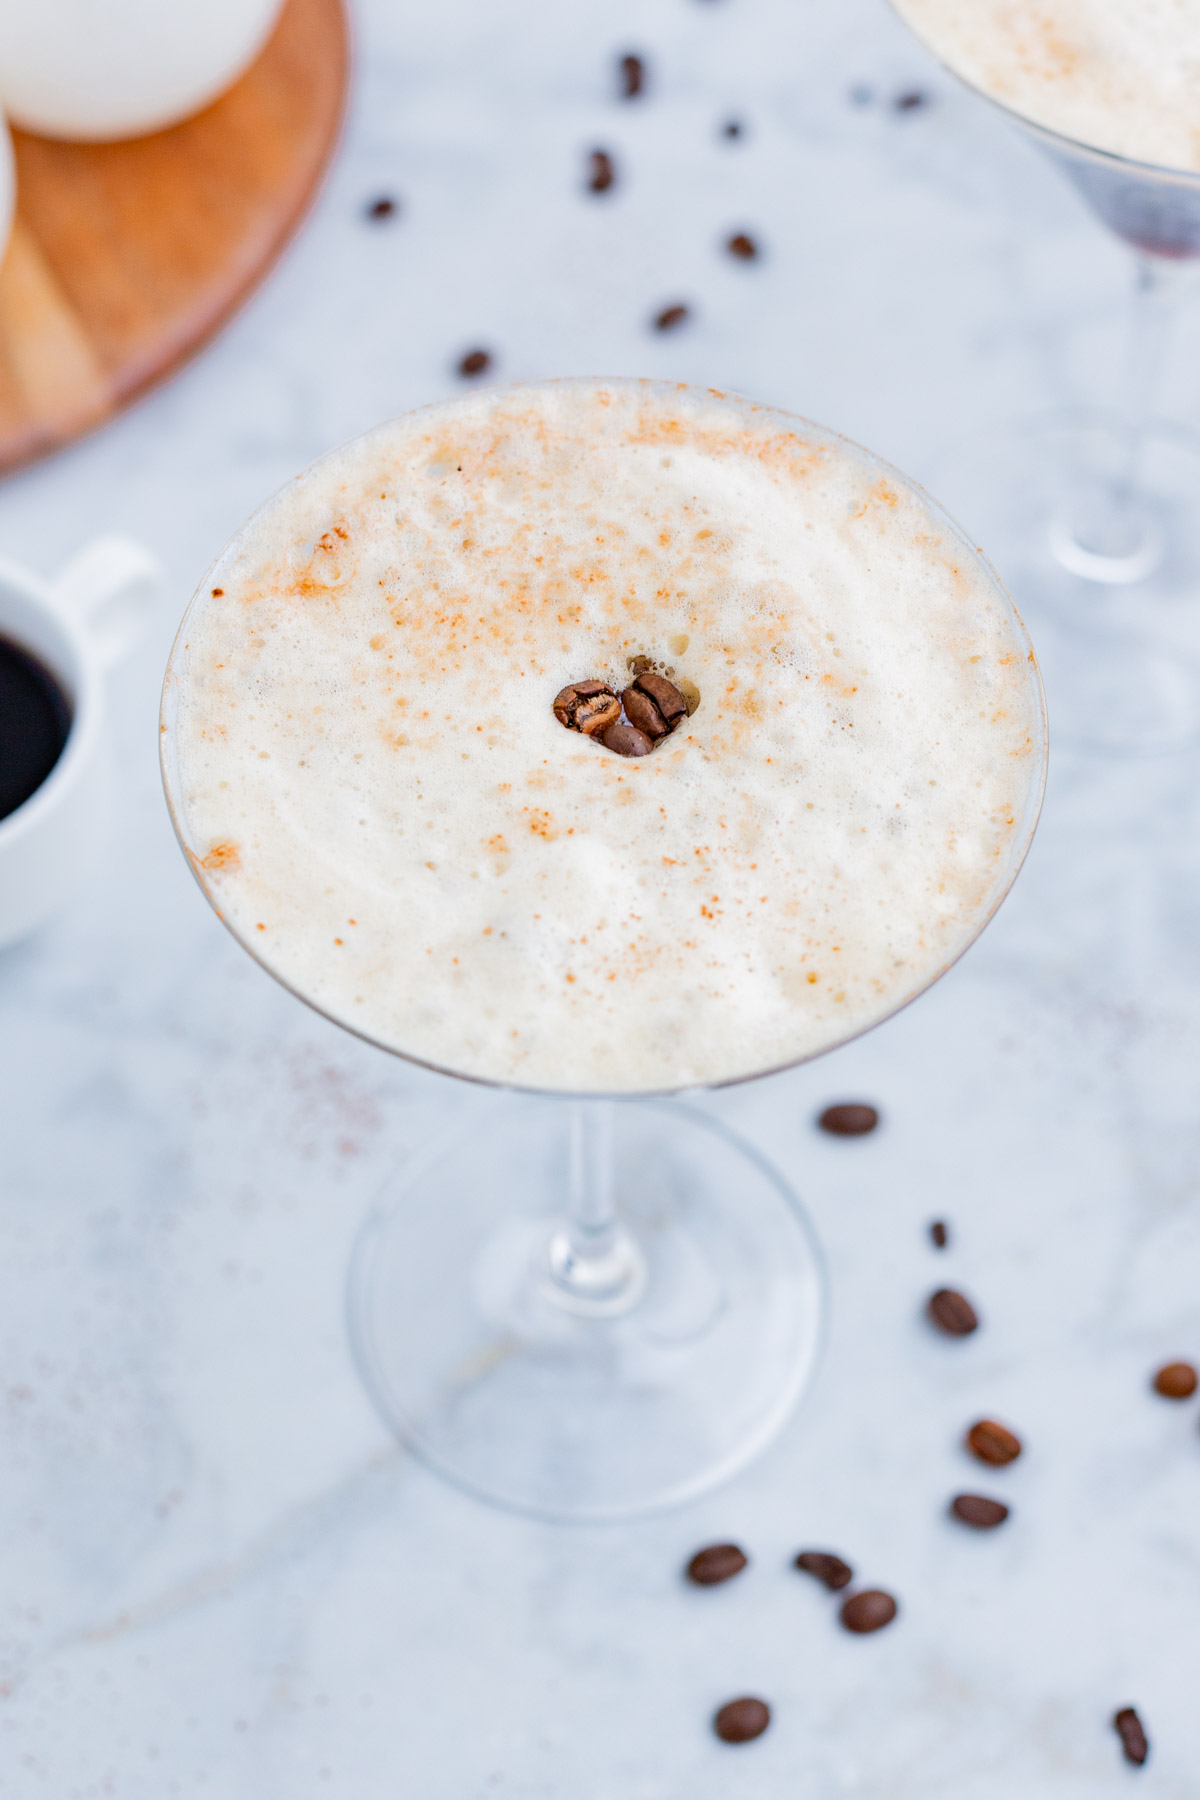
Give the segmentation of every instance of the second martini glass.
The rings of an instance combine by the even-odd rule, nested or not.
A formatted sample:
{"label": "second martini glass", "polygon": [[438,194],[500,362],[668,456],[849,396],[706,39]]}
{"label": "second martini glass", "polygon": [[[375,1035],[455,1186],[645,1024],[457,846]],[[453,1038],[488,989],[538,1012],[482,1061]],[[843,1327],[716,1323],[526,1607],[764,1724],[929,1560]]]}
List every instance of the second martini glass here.
{"label": "second martini glass", "polygon": [[1184,426],[1159,421],[1157,412],[1174,314],[1194,282],[1194,259],[1200,256],[1200,173],[1145,163],[1092,146],[1030,120],[948,65],[950,73],[1029,137],[1070,180],[1095,214],[1133,252],[1132,289],[1125,347],[1107,402],[1098,408],[1016,421],[956,448],[934,472],[939,491],[983,541],[1032,622],[1061,740],[1114,753],[1150,754],[1185,747],[1200,738],[1200,441]]}

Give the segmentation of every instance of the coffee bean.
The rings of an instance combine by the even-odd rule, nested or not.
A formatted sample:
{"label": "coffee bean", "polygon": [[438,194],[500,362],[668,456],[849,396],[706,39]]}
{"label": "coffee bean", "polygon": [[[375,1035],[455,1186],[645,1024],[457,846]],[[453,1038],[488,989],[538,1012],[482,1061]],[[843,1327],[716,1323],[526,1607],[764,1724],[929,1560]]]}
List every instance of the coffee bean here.
{"label": "coffee bean", "polygon": [[667,307],[657,314],[653,322],[654,328],[662,333],[678,328],[689,319],[689,308],[680,302]]}
{"label": "coffee bean", "polygon": [[572,684],[561,690],[552,703],[554,714],[561,724],[589,736],[598,736],[620,719],[620,703],[611,687],[597,680],[587,680]]}
{"label": "coffee bean", "polygon": [[847,1563],[833,1552],[804,1551],[795,1557],[795,1567],[819,1580],[831,1591],[837,1591],[847,1586],[853,1578],[853,1571]]}
{"label": "coffee bean", "polygon": [[640,757],[649,754],[654,748],[653,740],[633,725],[622,722],[612,723],[603,733],[601,740],[609,750],[626,757]]}
{"label": "coffee bean", "polygon": [[1019,1437],[997,1421],[984,1419],[974,1424],[966,1435],[965,1445],[978,1459],[994,1466],[1004,1466],[1014,1461],[1021,1455],[1022,1447]]}
{"label": "coffee bean", "polygon": [[929,97],[926,93],[915,89],[902,92],[893,99],[893,106],[896,111],[902,113],[914,111],[925,107],[929,102]]}
{"label": "coffee bean", "polygon": [[746,233],[737,233],[729,238],[726,247],[730,254],[741,260],[755,260],[759,253],[758,246],[755,240]]}
{"label": "coffee bean", "polygon": [[598,194],[608,191],[614,186],[616,178],[615,167],[612,157],[603,150],[597,149],[590,153],[590,176],[587,184],[590,191]]}
{"label": "coffee bean", "polygon": [[978,1329],[979,1320],[975,1310],[967,1298],[956,1290],[940,1289],[932,1295],[927,1304],[927,1312],[931,1321],[945,1334],[960,1337],[969,1335]]}
{"label": "coffee bean", "polygon": [[881,1590],[864,1590],[850,1597],[843,1603],[840,1615],[843,1626],[855,1634],[866,1634],[879,1630],[893,1621],[898,1611],[897,1603],[891,1595]]}
{"label": "coffee bean", "polygon": [[366,217],[372,221],[381,222],[394,217],[398,210],[398,205],[395,199],[389,196],[380,196],[366,206],[365,211]]}
{"label": "coffee bean", "polygon": [[668,728],[650,697],[633,686],[625,690],[621,697],[627,720],[653,740],[661,738],[667,734]]}
{"label": "coffee bean", "polygon": [[1149,1744],[1142,1724],[1135,1709],[1128,1707],[1118,1710],[1114,1715],[1112,1723],[1120,1738],[1124,1756],[1127,1762],[1137,1766],[1145,1765],[1149,1754]]}
{"label": "coffee bean", "polygon": [[949,1237],[948,1229],[945,1222],[939,1220],[931,1223],[929,1227],[929,1235],[934,1246],[939,1249],[947,1248]]}
{"label": "coffee bean", "polygon": [[1152,1384],[1159,1395],[1174,1400],[1188,1399],[1195,1393],[1198,1383],[1197,1371],[1190,1363],[1177,1361],[1165,1365],[1158,1370]]}
{"label": "coffee bean", "polygon": [[742,123],[734,118],[726,121],[722,129],[722,133],[725,138],[732,141],[741,138],[744,132],[744,127]]}
{"label": "coffee bean", "polygon": [[698,1585],[706,1586],[720,1584],[739,1574],[747,1565],[748,1560],[744,1552],[735,1544],[715,1544],[698,1551],[687,1565],[686,1573],[689,1580]]}
{"label": "coffee bean", "polygon": [[485,349],[477,348],[465,354],[458,363],[458,373],[465,378],[472,378],[488,371],[492,365],[492,354]]}
{"label": "coffee bean", "polygon": [[879,1114],[876,1108],[866,1103],[846,1102],[827,1106],[820,1115],[817,1122],[821,1129],[832,1135],[850,1137],[865,1135],[875,1130],[879,1122]]}
{"label": "coffee bean", "polygon": [[628,100],[639,96],[645,91],[646,67],[642,58],[635,54],[629,53],[620,59],[619,69],[621,98]]}
{"label": "coffee bean", "polygon": [[728,1702],[719,1709],[713,1720],[713,1729],[721,1740],[728,1743],[744,1743],[759,1737],[768,1727],[771,1715],[768,1705],[758,1698],[743,1697]]}
{"label": "coffee bean", "polygon": [[966,1524],[978,1530],[992,1530],[1005,1522],[1009,1515],[1009,1506],[981,1495],[960,1494],[953,1499],[950,1509],[954,1516]]}
{"label": "coffee bean", "polygon": [[[647,668],[637,670],[634,681],[621,696],[626,716],[632,724],[655,741],[673,731],[681,719],[687,715],[687,704],[684,696],[673,683]],[[636,663],[647,659],[635,658]]]}

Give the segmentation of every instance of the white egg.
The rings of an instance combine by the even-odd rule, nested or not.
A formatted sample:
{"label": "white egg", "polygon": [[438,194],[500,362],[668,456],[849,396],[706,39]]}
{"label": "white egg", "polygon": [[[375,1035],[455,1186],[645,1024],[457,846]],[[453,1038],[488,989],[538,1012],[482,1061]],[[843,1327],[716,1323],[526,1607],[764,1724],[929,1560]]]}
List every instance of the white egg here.
{"label": "white egg", "polygon": [[244,71],[262,47],[281,8],[282,0],[0,0],[0,104],[15,124],[46,136],[90,141],[133,137],[163,128],[195,112],[213,100]]}

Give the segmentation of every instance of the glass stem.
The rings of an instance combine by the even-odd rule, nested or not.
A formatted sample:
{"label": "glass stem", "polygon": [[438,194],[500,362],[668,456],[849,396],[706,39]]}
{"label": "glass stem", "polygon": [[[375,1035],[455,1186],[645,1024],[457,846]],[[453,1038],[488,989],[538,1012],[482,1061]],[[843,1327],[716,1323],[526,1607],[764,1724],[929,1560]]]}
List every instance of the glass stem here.
{"label": "glass stem", "polygon": [[1142,252],[1137,256],[1125,361],[1124,390],[1119,403],[1118,452],[1113,489],[1117,503],[1127,511],[1137,503],[1146,436],[1155,411],[1179,281],[1179,267],[1158,256]]}
{"label": "glass stem", "polygon": [[1160,566],[1167,546],[1162,524],[1144,491],[1145,459],[1177,295],[1184,278],[1184,266],[1154,254],[1138,254],[1122,384],[1116,403],[1116,424],[1099,447],[1100,455],[1088,469],[1080,469],[1050,527],[1050,547],[1058,562],[1074,573],[1100,584],[1126,585],[1146,579]]}
{"label": "glass stem", "polygon": [[606,1100],[575,1100],[570,1103],[570,1137],[567,1216],[553,1231],[549,1248],[550,1278],[556,1298],[571,1311],[610,1315],[630,1309],[637,1302],[645,1283],[646,1270],[641,1251],[619,1218],[615,1204],[613,1144],[614,1132],[614,1103]]}

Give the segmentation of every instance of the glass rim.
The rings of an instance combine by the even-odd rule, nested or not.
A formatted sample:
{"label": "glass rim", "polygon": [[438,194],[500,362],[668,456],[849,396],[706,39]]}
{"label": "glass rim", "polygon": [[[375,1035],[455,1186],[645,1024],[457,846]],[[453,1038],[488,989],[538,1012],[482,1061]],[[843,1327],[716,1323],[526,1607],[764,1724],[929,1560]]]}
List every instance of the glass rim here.
{"label": "glass rim", "polygon": [[[889,1022],[935,985],[978,940],[1010,892],[1028,854],[1040,818],[1048,774],[1049,730],[1041,671],[1026,627],[1009,591],[986,554],[923,485],[853,439],[788,410],[728,391],[659,379],[577,376],[501,384],[497,390],[570,386],[697,392],[793,422],[822,440],[844,446],[915,495],[984,572],[1006,606],[1034,693],[1036,771],[1029,782],[1020,829],[1013,841],[1005,871],[965,938],[936,970],[880,1016],[815,1049],[777,1063],[711,1081],[656,1088],[618,1089],[545,1087],[466,1072],[386,1042],[323,1006],[271,966],[255,945],[225,915],[188,837],[178,776],[171,750],[177,740],[174,728],[179,688],[176,670],[193,608],[204,599],[210,573],[232,543],[291,481],[284,483],[234,533],[205,573],[185,609],[168,655],[159,708],[159,762],[166,806],[177,841],[195,881],[221,923],[241,948],[282,988],[332,1024],[376,1048],[420,1068],[488,1089],[566,1100],[666,1100],[686,1094],[734,1087],[780,1074],[821,1058]],[[389,421],[383,421],[325,454],[331,457],[368,437]],[[404,417],[439,409],[449,403],[441,400],[393,416]]]}

